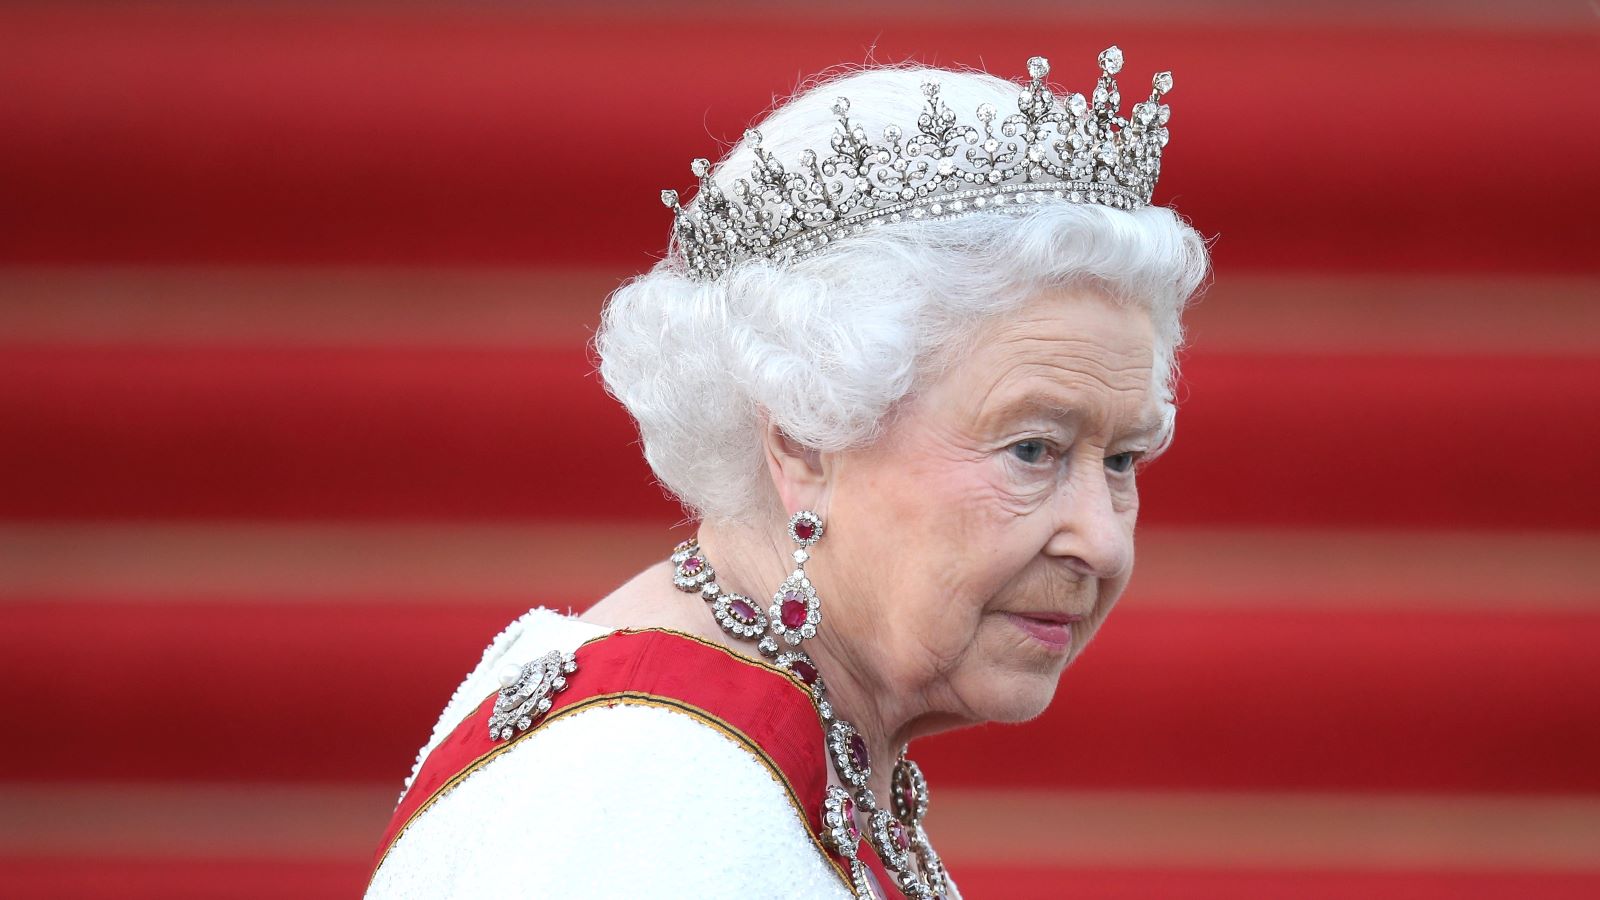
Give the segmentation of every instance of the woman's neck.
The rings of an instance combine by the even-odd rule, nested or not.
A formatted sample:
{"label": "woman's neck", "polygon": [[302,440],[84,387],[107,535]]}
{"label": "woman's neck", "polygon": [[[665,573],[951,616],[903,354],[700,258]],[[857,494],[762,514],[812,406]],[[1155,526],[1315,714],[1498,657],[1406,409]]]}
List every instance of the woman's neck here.
{"label": "woman's neck", "polygon": [[[864,607],[850,602],[848,588],[829,576],[824,543],[812,548],[813,561],[808,563],[807,572],[817,589],[823,616],[818,635],[801,645],[817,665],[836,716],[852,724],[866,741],[872,770],[869,786],[884,804],[888,802],[890,779],[900,749],[914,736],[918,712],[889,685],[883,684],[871,655],[871,635],[876,625],[851,614]],[[749,596],[765,609],[781,581],[794,569],[792,542],[781,526],[770,533],[745,526],[703,523],[699,532],[699,542],[714,570],[720,589]],[[749,654],[753,649],[747,643],[737,648]]]}

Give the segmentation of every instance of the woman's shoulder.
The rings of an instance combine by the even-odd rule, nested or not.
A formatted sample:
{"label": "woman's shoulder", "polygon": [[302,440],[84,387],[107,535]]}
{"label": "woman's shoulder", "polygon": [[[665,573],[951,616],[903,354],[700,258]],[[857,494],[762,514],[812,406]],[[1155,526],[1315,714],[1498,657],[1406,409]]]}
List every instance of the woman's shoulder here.
{"label": "woman's shoulder", "polygon": [[400,834],[376,872],[367,897],[597,897],[674,896],[719,897],[844,897],[850,894],[783,785],[744,748],[713,729],[661,706],[598,706],[552,721],[458,784]]}
{"label": "woman's shoulder", "polygon": [[524,662],[551,651],[571,652],[585,642],[605,635],[612,630],[545,607],[534,607],[511,622],[487,644],[478,662],[467,674],[448,700],[427,740],[418,751],[412,770],[405,782],[403,791],[409,789],[427,756],[449,735],[451,731],[487,697],[499,688],[497,672],[507,664]]}
{"label": "woman's shoulder", "polygon": [[[784,673],[697,638],[659,629],[611,630],[547,610],[534,610],[516,621],[491,643],[441,720],[476,729],[485,699],[499,688],[496,672],[554,650],[576,654],[568,691],[546,719],[495,752],[491,764],[475,764],[401,830],[374,876],[370,896],[476,896],[523,879],[527,894],[557,896],[671,895],[677,887],[699,896],[849,896],[837,869],[817,843],[805,809],[821,787],[810,781],[825,768],[808,695]],[[518,859],[518,874],[501,868],[507,859]]]}

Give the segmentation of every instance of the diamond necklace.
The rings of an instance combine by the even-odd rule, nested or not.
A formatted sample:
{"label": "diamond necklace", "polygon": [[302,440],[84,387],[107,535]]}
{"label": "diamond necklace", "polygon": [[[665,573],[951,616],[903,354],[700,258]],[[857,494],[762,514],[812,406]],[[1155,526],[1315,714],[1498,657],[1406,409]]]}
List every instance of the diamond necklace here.
{"label": "diamond necklace", "polygon": [[[795,675],[810,691],[824,731],[827,753],[840,782],[853,790],[829,784],[821,816],[825,842],[849,861],[854,892],[860,897],[874,897],[867,869],[858,852],[863,832],[857,822],[857,812],[866,818],[866,837],[903,894],[914,900],[944,900],[948,892],[945,869],[921,825],[928,806],[928,786],[918,766],[900,749],[891,780],[891,809],[881,808],[868,783],[872,767],[864,738],[851,723],[835,715],[816,663],[798,646],[802,640],[814,637],[820,621],[820,605],[803,567],[809,556],[805,547],[821,536],[822,524],[814,515],[802,511],[790,524],[790,534],[802,547],[794,552],[796,568],[777,590],[766,612],[747,596],[721,590],[709,561],[694,537],[677,545],[671,555],[674,585],[685,592],[701,594],[722,629],[735,638],[757,641],[757,650],[773,664]],[[782,650],[780,639],[795,649]]]}

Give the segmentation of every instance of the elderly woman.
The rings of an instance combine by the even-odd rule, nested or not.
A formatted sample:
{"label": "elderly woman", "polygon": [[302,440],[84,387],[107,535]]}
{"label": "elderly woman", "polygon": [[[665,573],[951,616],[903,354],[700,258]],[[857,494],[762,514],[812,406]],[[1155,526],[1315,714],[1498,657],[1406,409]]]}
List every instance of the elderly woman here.
{"label": "elderly woman", "polygon": [[697,535],[576,618],[535,608],[496,638],[453,698],[421,755],[383,845],[368,897],[959,897],[923,825],[929,789],[906,749],[914,739],[976,723],[1025,721],[1047,708],[1062,672],[1095,635],[1131,577],[1138,473],[1171,442],[1180,313],[1206,271],[1205,244],[1171,209],[1149,205],[1167,136],[1169,73],[1123,118],[1115,80],[1122,54],[1111,47],[1090,96],[1052,92],[1045,59],[1031,58],[1026,85],[980,73],[877,67],[822,82],[774,111],[717,165],[694,160],[699,189],[688,205],[663,192],[676,220],[668,258],[611,296],[597,341],[604,381],[637,421],[650,466],[700,521]]}

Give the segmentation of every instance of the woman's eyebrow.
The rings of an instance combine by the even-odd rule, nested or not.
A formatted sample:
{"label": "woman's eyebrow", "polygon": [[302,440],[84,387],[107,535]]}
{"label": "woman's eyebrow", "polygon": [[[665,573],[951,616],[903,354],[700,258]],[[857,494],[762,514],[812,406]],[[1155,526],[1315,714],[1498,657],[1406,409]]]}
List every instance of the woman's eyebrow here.
{"label": "woman's eyebrow", "polygon": [[[1063,421],[1071,424],[1086,418],[1081,408],[1054,396],[1036,393],[1030,393],[1006,402],[998,411],[999,417],[1008,418],[1030,414]],[[1165,419],[1159,411],[1152,411],[1143,416],[1125,433],[1129,436],[1145,436],[1159,433],[1165,426]]]}

